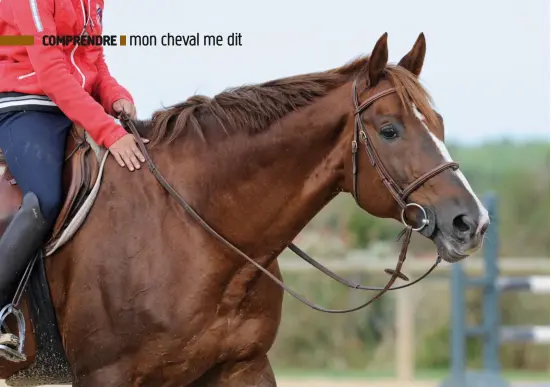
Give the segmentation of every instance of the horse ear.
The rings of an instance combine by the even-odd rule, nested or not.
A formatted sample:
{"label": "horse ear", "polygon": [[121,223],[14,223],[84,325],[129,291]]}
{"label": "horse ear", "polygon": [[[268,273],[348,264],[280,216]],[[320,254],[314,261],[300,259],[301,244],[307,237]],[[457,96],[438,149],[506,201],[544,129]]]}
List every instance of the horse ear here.
{"label": "horse ear", "polygon": [[424,33],[420,33],[413,47],[400,61],[398,65],[408,70],[416,76],[418,77],[420,74],[423,66],[426,50],[426,42],[425,38]]}
{"label": "horse ear", "polygon": [[385,32],[379,39],[376,44],[369,59],[368,66],[368,78],[369,84],[367,85],[371,87],[375,86],[381,77],[386,66],[388,61],[388,50],[387,41],[388,33]]}

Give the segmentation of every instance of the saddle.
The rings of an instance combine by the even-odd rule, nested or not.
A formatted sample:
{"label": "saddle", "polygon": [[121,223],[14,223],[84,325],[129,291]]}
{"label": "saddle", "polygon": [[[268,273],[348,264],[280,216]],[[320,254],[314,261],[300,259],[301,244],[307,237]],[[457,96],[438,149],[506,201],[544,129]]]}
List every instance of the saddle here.
{"label": "saddle", "polygon": [[[45,247],[47,251],[58,242],[64,230],[81,207],[90,193],[98,177],[100,164],[96,153],[87,139],[85,130],[81,127],[73,125],[67,140],[65,154],[65,159],[63,171],[64,203],[57,219],[51,235]],[[10,172],[0,149],[0,235],[3,233],[22,203],[22,192]]]}

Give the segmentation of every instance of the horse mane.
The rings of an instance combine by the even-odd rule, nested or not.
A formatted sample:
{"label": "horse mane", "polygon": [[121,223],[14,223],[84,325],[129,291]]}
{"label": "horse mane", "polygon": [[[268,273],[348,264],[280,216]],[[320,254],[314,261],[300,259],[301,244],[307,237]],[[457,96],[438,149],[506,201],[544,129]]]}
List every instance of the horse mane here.
{"label": "horse mane", "polygon": [[[208,119],[214,119],[228,135],[244,132],[251,135],[265,131],[275,122],[293,111],[310,104],[353,79],[367,73],[368,55],[353,60],[341,67],[322,72],[311,73],[282,78],[258,84],[226,89],[212,98],[201,95],[195,95],[183,102],[155,112],[150,120],[138,122],[147,135],[151,145],[171,143],[185,132],[189,124],[193,130],[202,140],[206,141],[205,132],[207,125],[202,125]],[[400,66],[389,64],[384,71],[396,89],[401,102],[410,111],[413,104],[425,118],[427,125],[435,125],[438,120],[432,108],[432,98],[413,74]]]}

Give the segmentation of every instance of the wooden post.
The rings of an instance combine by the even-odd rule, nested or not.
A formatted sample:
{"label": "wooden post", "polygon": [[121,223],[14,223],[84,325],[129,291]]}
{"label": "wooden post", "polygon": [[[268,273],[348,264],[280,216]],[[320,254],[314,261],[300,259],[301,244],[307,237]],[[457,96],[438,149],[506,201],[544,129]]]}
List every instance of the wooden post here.
{"label": "wooden post", "polygon": [[395,344],[396,354],[395,358],[396,362],[396,375],[397,379],[403,382],[412,382],[415,378],[415,355],[414,328],[413,297],[411,296],[412,290],[410,289],[396,290],[396,319],[395,323],[396,329],[396,337]]}

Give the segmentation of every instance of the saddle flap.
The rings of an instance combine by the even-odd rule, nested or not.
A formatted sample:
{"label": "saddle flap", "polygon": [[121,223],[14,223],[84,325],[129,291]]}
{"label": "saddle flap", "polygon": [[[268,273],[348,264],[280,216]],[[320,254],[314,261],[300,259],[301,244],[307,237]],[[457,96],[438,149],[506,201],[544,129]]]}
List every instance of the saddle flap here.
{"label": "saddle flap", "polygon": [[66,148],[66,157],[63,174],[63,183],[65,195],[63,206],[57,219],[54,227],[51,239],[52,240],[59,236],[65,226],[79,205],[89,192],[91,183],[90,179],[94,173],[90,169],[97,169],[97,161],[94,166],[95,157],[90,145],[85,139],[86,134],[83,128],[75,125],[74,124],[67,139]]}

